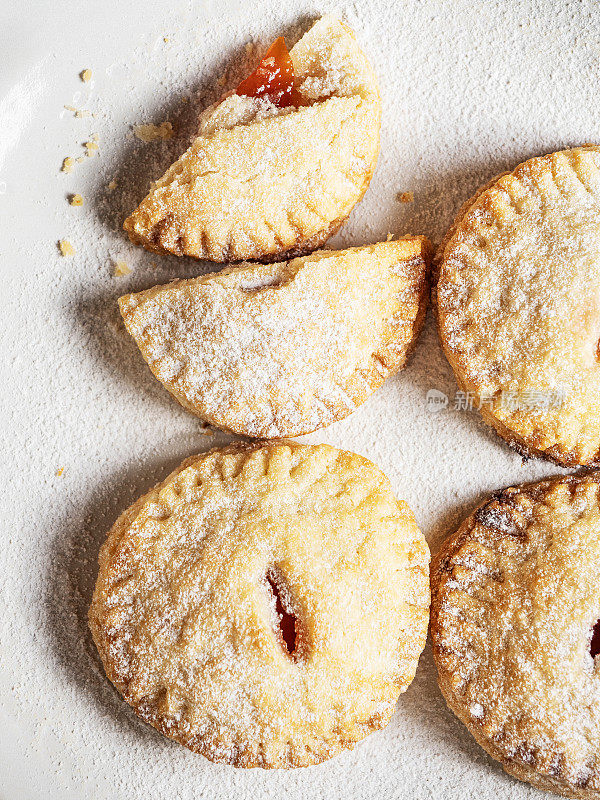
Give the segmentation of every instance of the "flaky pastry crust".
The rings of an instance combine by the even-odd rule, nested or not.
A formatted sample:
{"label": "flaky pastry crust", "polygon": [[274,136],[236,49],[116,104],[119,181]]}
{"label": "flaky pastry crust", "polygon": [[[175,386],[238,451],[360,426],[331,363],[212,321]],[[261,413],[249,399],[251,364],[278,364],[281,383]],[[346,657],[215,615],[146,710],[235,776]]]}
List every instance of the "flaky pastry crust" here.
{"label": "flaky pastry crust", "polygon": [[[429,604],[428,548],[407,505],[395,498],[384,474],[363,457],[324,445],[308,446],[281,442],[263,446],[234,446],[187,459],[174,473],[139,500],[117,520],[100,552],[98,578],[89,615],[91,630],[109,678],[140,717],[167,736],[214,761],[242,767],[298,767],[322,762],[388,723],[398,697],[411,683],[426,636]],[[297,640],[291,652],[281,640],[280,621],[270,580],[277,582],[285,608],[294,615]]]}
{"label": "flaky pastry crust", "polygon": [[124,321],[155,376],[185,407],[216,427],[251,437],[270,438],[297,436],[321,428],[348,415],[404,364],[424,320],[428,293],[429,244],[420,236],[339,251],[322,251],[287,262],[268,265],[246,264],[190,280],[183,280],[120,298],[119,304]]}
{"label": "flaky pastry crust", "polygon": [[221,262],[244,260],[274,261],[293,257],[319,248],[337,230],[367,189],[379,154],[380,102],[377,78],[350,29],[331,14],[318,21],[290,51],[299,92],[307,105],[280,109],[265,98],[252,98],[231,94],[202,114],[199,134],[181,158],[159,179],[134,213],[125,220],[124,227],[133,242],[155,252],[191,256]]}

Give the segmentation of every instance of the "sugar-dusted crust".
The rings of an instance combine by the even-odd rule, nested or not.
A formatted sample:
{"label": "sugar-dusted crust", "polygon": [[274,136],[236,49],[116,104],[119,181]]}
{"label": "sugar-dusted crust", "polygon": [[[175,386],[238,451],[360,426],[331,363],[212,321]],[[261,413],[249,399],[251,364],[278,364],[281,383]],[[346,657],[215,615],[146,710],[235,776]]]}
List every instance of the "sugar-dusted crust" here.
{"label": "sugar-dusted crust", "polygon": [[191,256],[222,262],[245,260],[273,261],[291,257],[318,248],[337,230],[367,189],[378,157],[381,110],[377,78],[350,29],[330,14],[317,22],[291,50],[298,89],[308,104],[298,108],[277,108],[267,100],[230,95],[202,115],[199,133],[190,147],[155,185],[133,214],[123,224],[133,242],[155,252]]}
{"label": "sugar-dusted crust", "polygon": [[600,615],[600,472],[555,478],[498,492],[465,520],[456,533],[449,537],[432,563],[431,578],[432,594],[431,631],[440,687],[447,703],[484,749],[512,775],[536,786],[575,798],[600,798],[600,656],[593,660],[590,653],[591,632]]}
{"label": "sugar-dusted crust", "polygon": [[217,427],[255,438],[293,437],[321,428],[348,415],[403,365],[424,321],[428,292],[429,243],[421,236],[340,251],[321,251],[291,261],[269,265],[245,264],[221,272],[181,281],[123,297],[118,301],[125,324],[153,373],[186,408]]}
{"label": "sugar-dusted crust", "polygon": [[472,394],[486,421],[495,427],[499,434],[524,455],[538,455],[565,466],[580,464],[596,467],[600,461],[600,292],[596,289],[600,282],[600,148],[593,144],[532,159],[494,180],[464,206],[436,256],[436,270],[439,274],[435,298],[439,330],[444,349],[462,389]]}
{"label": "sugar-dusted crust", "polygon": [[[297,767],[318,763],[338,753],[389,722],[397,699],[412,681],[426,637],[429,605],[428,548],[407,505],[395,498],[384,474],[365,458],[324,445],[306,446],[282,442],[260,447],[235,446],[190,458],[118,519],[100,552],[98,578],[89,615],[90,627],[108,676],[136,712],[159,731],[212,760],[241,767]],[[265,577],[275,570],[286,591],[286,602],[297,618],[297,654],[293,659],[277,634],[278,619]]]}

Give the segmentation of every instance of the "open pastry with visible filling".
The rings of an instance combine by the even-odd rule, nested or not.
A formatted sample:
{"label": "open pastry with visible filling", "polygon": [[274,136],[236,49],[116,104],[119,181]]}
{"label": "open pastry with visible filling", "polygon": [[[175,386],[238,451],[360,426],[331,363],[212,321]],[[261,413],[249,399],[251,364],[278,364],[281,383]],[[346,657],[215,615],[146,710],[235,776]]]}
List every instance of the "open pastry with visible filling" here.
{"label": "open pastry with visible filling", "polygon": [[152,250],[224,262],[240,260],[275,260],[311,251],[322,245],[337,229],[363,195],[371,179],[379,151],[380,103],[377,78],[349,28],[330,14],[317,22],[288,53],[282,40],[276,41],[255,72],[234,91],[201,115],[199,133],[183,156],[156,182],[147,197],[123,224],[133,242]]}

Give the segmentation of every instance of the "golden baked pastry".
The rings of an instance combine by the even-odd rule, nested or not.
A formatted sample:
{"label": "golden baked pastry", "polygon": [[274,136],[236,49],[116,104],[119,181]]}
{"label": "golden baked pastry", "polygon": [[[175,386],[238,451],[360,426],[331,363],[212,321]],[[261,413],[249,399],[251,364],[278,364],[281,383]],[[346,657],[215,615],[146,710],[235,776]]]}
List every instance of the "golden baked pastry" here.
{"label": "golden baked pastry", "polygon": [[428,291],[427,270],[428,244],[421,236],[340,251],[322,251],[277,264],[245,264],[217,273],[179,281],[120,298],[119,303],[124,322],[154,374],[183,406],[217,427],[251,437],[269,438],[305,434],[347,416],[403,364],[424,319]]}
{"label": "golden baked pastry", "polygon": [[576,798],[600,798],[600,580],[600,472],[585,476],[567,476],[500,491],[481,505],[445,543],[432,565],[431,633],[441,689],[447,703],[484,749],[512,775],[535,786]]}
{"label": "golden baked pastry", "polygon": [[600,463],[600,293],[597,288],[600,283],[600,147],[589,145],[531,159],[489,184],[464,206],[438,254],[439,272],[437,307],[440,337],[461,388],[469,393],[487,422],[524,455],[541,455],[563,465]]}
{"label": "golden baked pastry", "polygon": [[426,638],[429,599],[427,546],[407,505],[395,498],[384,474],[365,458],[324,445],[306,446],[281,442],[255,448],[235,446],[191,458],[119,517],[101,550],[98,578],[89,615],[90,627],[108,676],[139,716],[169,737],[212,760],[241,767],[295,767],[318,763],[337,754],[390,721],[398,696],[411,682]]}
{"label": "golden baked pastry", "polygon": [[363,195],[371,179],[379,151],[380,103],[377,78],[349,28],[330,14],[318,21],[288,53],[279,39],[252,77],[201,116],[198,135],[183,156],[154,184],[148,196],[123,224],[133,242],[154,251],[204,258],[219,262],[242,260],[276,260],[311,251],[322,245],[337,229]]}

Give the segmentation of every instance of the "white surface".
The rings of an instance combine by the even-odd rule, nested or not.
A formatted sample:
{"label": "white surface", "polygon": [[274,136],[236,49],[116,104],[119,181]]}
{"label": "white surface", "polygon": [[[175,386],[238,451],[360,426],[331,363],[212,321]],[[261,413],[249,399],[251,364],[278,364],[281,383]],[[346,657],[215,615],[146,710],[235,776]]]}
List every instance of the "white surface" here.
{"label": "white surface", "polygon": [[[3,538],[0,560],[1,800],[273,797],[300,798],[526,798],[538,793],[506,777],[446,709],[437,688],[429,649],[390,726],[350,752],[319,767],[289,772],[242,771],[213,765],[164,739],[133,716],[104,678],[85,621],[99,545],[118,512],[189,454],[226,439],[206,436],[196,420],[178,407],[152,377],[119,321],[115,300],[121,293],[197,272],[202,264],[153,256],[128,244],[119,225],[192,131],[194,110],[222,93],[215,79],[237,58],[226,89],[244,72],[245,44],[252,39],[262,48],[283,31],[293,41],[299,28],[331,5],[303,0],[202,3],[110,0],[94,3],[4,3],[0,14],[3,66],[0,77],[0,240],[3,267],[0,384],[3,396]],[[488,178],[531,155],[600,138],[597,91],[600,74],[600,10],[594,0],[537,2],[400,0],[358,1],[342,8],[380,75],[384,109],[381,157],[369,191],[333,244],[360,244],[384,238],[389,233],[425,233],[438,242],[461,202]],[[456,387],[430,320],[410,365],[346,421],[307,438],[359,451],[380,465],[413,509],[433,549],[487,491],[559,471],[540,462],[525,465],[482,424],[475,412],[427,412],[425,394],[432,387],[453,395]],[[131,124],[168,119],[178,126],[174,142],[143,144],[131,136]],[[67,175],[58,172],[64,156],[79,155],[92,132],[99,135],[100,152]],[[111,277],[111,259],[124,259],[133,269],[128,278]],[[60,258],[55,243],[65,236],[77,248],[74,258]],[[62,105],[89,107],[97,116],[75,119]],[[83,208],[70,208],[65,195],[77,191],[86,198]],[[402,205],[395,198],[400,191],[414,191],[415,203]],[[93,82],[82,84],[77,73],[92,68]],[[111,194],[106,188],[113,177],[119,185]]]}

